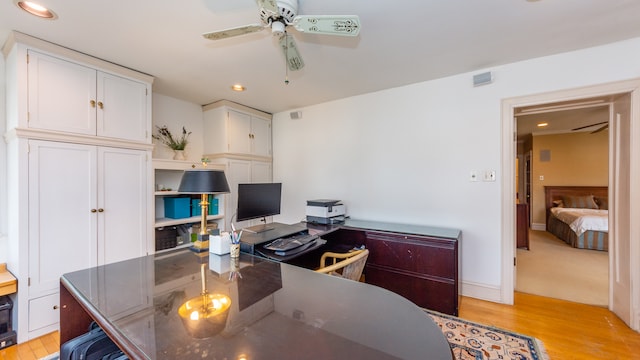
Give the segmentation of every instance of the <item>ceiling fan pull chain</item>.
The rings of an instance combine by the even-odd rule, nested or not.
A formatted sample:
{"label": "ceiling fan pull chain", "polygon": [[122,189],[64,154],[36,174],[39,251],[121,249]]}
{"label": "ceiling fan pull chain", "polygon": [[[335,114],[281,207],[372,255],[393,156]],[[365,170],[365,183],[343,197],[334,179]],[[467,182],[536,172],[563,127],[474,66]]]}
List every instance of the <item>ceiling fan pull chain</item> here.
{"label": "ceiling fan pull chain", "polygon": [[285,30],[284,38],[285,36],[285,44],[286,42],[285,49],[285,85],[287,85],[289,84],[288,73],[288,58],[287,58],[289,42],[288,44],[288,35]]}

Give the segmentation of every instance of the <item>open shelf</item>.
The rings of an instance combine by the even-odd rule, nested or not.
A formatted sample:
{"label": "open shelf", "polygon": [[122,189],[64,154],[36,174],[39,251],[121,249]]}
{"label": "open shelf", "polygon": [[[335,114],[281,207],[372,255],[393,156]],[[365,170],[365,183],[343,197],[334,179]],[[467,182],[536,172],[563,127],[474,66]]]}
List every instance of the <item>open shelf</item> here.
{"label": "open shelf", "polygon": [[[193,223],[199,223],[201,220],[201,216],[193,216],[195,217],[181,218],[177,219],[169,218],[155,218],[155,228],[167,226],[186,224]],[[208,215],[206,220],[215,220],[222,219],[225,217],[222,215]]]}

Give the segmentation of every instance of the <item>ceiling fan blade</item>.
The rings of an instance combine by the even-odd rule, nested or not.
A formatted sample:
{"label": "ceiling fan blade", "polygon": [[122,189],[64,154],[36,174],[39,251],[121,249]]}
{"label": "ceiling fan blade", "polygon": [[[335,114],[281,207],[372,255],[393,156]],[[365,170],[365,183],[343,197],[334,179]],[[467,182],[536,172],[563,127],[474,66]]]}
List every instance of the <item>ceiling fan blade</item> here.
{"label": "ceiling fan blade", "polygon": [[591,134],[594,134],[602,131],[608,128],[609,127],[608,122],[607,124],[591,132]]}
{"label": "ceiling fan blade", "polygon": [[608,124],[608,121],[604,121],[606,122],[601,122],[588,125],[579,127],[570,130],[575,131],[580,130],[591,127],[604,124]]}
{"label": "ceiling fan blade", "polygon": [[291,25],[297,30],[301,32],[344,36],[357,36],[360,30],[360,21],[358,16],[354,15],[318,15],[314,16],[310,15],[301,15],[294,18]]}
{"label": "ceiling fan blade", "polygon": [[304,62],[300,54],[299,54],[297,46],[293,37],[290,36],[285,33],[280,39],[280,45],[283,50],[287,64],[289,70],[294,71],[301,70],[304,66]]}
{"label": "ceiling fan blade", "polygon": [[263,9],[268,12],[273,13],[270,15],[275,15],[279,13],[278,7],[276,1],[277,0],[257,0],[257,3],[260,9]]}
{"label": "ceiling fan blade", "polygon": [[266,28],[265,26],[260,24],[252,24],[244,26],[232,28],[222,30],[203,34],[203,38],[204,37],[210,40],[216,40],[225,39],[231,37],[239,36],[260,31]]}

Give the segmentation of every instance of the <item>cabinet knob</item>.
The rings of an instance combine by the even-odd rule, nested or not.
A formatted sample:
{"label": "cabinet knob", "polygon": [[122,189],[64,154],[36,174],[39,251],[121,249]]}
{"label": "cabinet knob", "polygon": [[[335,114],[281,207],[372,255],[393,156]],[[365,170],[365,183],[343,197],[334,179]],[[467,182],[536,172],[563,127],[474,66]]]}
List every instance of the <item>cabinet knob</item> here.
{"label": "cabinet knob", "polygon": [[90,104],[92,108],[95,108],[96,105],[96,101],[94,100],[92,100],[91,99]]}
{"label": "cabinet knob", "polygon": [[91,209],[92,214],[93,213],[96,213],[97,211],[97,209]]}
{"label": "cabinet knob", "polygon": [[102,102],[100,100],[98,103],[98,107],[101,109],[105,108],[104,107]]}
{"label": "cabinet knob", "polygon": [[54,305],[53,308],[53,310],[58,310],[59,308],[59,306],[58,305]]}
{"label": "cabinet knob", "polygon": [[98,211],[99,212],[101,213],[105,211],[104,210],[103,208],[99,208]]}

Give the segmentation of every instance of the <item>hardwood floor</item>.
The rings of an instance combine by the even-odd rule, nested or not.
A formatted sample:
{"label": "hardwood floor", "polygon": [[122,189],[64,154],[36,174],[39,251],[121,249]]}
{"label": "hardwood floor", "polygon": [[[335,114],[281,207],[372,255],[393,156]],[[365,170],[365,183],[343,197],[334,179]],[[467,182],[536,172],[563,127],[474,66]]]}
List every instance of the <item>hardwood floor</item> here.
{"label": "hardwood floor", "polygon": [[59,351],[59,336],[58,332],[51,333],[24,343],[8,347],[4,349],[0,350],[0,360],[36,360]]}
{"label": "hardwood floor", "polygon": [[506,305],[463,297],[460,309],[460,317],[473,321],[506,329],[538,338],[543,342],[550,359],[640,359],[640,334],[630,329],[615,315],[605,308],[521,293],[515,293],[514,306]]}
{"label": "hardwood floor", "polygon": [[[543,342],[549,356],[552,360],[577,359],[640,359],[640,334],[631,330],[611,312],[604,308],[521,293],[515,293],[515,306],[499,304],[467,297],[462,298],[460,308],[460,317],[468,320],[506,329],[538,338]],[[55,332],[28,342],[0,350],[0,360],[35,360],[59,351],[59,334]]]}

